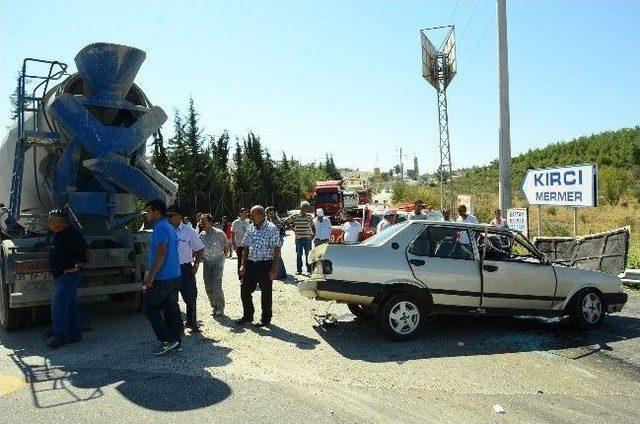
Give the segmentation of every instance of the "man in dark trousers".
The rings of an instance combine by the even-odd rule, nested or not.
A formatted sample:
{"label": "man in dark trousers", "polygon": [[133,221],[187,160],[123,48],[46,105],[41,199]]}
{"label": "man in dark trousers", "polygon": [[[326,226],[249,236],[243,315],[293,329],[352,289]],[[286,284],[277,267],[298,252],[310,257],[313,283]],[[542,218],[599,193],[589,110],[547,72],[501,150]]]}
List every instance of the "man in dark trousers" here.
{"label": "man in dark trousers", "polygon": [[143,309],[150,322],[157,338],[161,343],[159,349],[153,353],[160,356],[173,350],[181,350],[182,320],[178,303],[178,294],[181,284],[181,275],[178,251],[178,240],[176,232],[167,219],[167,210],[165,202],[159,199],[148,202],[146,206],[146,220],[153,230],[149,246],[149,256],[144,283]]}
{"label": "man in dark trousers", "polygon": [[67,343],[73,343],[81,340],[82,320],[77,302],[77,287],[82,281],[81,269],[91,258],[91,253],[84,238],[76,229],[71,226],[69,219],[69,211],[64,208],[54,210],[49,213],[49,229],[54,233],[53,246],[49,254],[49,267],[54,279],[51,307],[52,323],[52,337],[48,344],[52,349],[56,349]]}
{"label": "man in dark trousers", "polygon": [[[181,276],[181,286],[179,291],[186,306],[186,318],[185,327],[190,329],[192,333],[200,332],[196,311],[197,293],[197,288],[195,274],[197,272],[202,253],[204,249],[204,245],[191,225],[183,223],[184,213],[180,207],[174,204],[167,209],[167,216],[170,223],[175,229],[178,239],[178,247]],[[195,266],[193,263],[195,259]]]}
{"label": "man in dark trousers", "polygon": [[242,278],[241,289],[241,298],[243,306],[243,317],[235,322],[240,325],[253,321],[254,310],[252,295],[258,285],[260,286],[261,298],[262,320],[256,325],[261,327],[270,325],[272,314],[272,282],[276,277],[281,251],[281,240],[278,228],[272,223],[266,220],[264,207],[257,205],[252,208],[250,213],[252,223],[242,241],[244,247],[241,266],[239,271]]}

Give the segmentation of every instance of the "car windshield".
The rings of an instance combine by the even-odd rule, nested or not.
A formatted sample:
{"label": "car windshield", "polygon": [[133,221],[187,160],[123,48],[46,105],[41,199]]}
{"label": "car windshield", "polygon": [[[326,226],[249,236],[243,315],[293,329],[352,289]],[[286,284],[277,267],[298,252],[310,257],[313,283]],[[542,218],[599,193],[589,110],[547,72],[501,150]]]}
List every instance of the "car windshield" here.
{"label": "car windshield", "polygon": [[373,246],[379,245],[383,243],[405,228],[405,227],[411,223],[406,222],[403,223],[392,225],[379,233],[369,238],[360,244],[364,245]]}

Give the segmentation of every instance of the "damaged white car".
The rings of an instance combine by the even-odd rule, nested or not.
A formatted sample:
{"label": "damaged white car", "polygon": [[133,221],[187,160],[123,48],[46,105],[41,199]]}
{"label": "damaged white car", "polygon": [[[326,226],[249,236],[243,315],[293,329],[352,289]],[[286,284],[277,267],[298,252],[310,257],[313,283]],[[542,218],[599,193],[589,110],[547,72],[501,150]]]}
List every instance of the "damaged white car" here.
{"label": "damaged white car", "polygon": [[301,295],[314,299],[347,303],[355,316],[377,318],[384,333],[393,340],[403,340],[416,336],[424,326],[426,316],[430,314],[448,314],[561,316],[568,315],[581,327],[588,328],[599,325],[607,313],[620,312],[628,299],[620,280],[616,275],[552,264],[521,234],[513,230],[481,225],[442,222],[411,221],[395,225],[357,245],[321,245],[311,251],[313,271],[310,279],[298,284]]}

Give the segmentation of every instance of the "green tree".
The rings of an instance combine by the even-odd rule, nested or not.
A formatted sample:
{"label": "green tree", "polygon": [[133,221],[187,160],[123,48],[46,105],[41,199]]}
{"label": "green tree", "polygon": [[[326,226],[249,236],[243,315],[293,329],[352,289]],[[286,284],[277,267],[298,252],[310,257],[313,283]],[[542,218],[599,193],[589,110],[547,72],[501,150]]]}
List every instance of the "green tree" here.
{"label": "green tree", "polygon": [[630,173],[624,169],[611,167],[601,167],[599,171],[599,186],[600,194],[608,204],[612,205],[617,205],[630,187],[632,181]]}
{"label": "green tree", "polygon": [[164,141],[163,136],[160,129],[153,134],[153,151],[152,162],[155,168],[162,173],[167,175],[169,170],[169,160],[166,149],[164,145]]}

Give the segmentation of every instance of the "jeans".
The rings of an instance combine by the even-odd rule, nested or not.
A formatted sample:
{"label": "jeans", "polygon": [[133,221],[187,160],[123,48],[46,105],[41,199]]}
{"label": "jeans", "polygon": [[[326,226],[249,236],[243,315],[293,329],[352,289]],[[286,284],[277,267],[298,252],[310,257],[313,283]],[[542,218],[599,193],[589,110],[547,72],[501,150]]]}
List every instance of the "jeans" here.
{"label": "jeans", "polygon": [[295,239],[296,255],[296,263],[298,272],[302,272],[303,261],[302,260],[303,250],[304,252],[305,262],[307,272],[311,272],[311,268],[308,262],[308,255],[311,249],[312,241],[310,238],[301,238],[299,239]]}
{"label": "jeans", "polygon": [[203,263],[203,276],[205,289],[211,306],[214,311],[224,313],[225,303],[224,293],[222,287],[222,281],[224,265],[224,261],[218,264],[211,264]]}
{"label": "jeans", "polygon": [[145,291],[143,297],[143,310],[150,322],[157,339],[162,342],[167,342],[180,341],[183,330],[183,325],[178,304],[178,294],[181,284],[181,278],[168,280],[154,281],[153,287]]}
{"label": "jeans", "polygon": [[197,326],[196,310],[197,290],[195,275],[194,276],[193,267],[191,263],[181,264],[181,280],[180,293],[186,305],[186,326]]}
{"label": "jeans", "polygon": [[82,320],[77,302],[77,288],[82,279],[81,273],[71,273],[69,274],[63,274],[54,280],[53,294],[51,306],[52,324],[52,336],[55,341],[65,343],[81,340]]}
{"label": "jeans", "polygon": [[272,316],[272,281],[269,277],[269,272],[272,265],[272,261],[248,261],[241,287],[241,297],[243,308],[243,318],[252,321],[255,312],[252,299],[252,295],[258,285],[260,286],[261,296],[262,323],[270,323]]}

